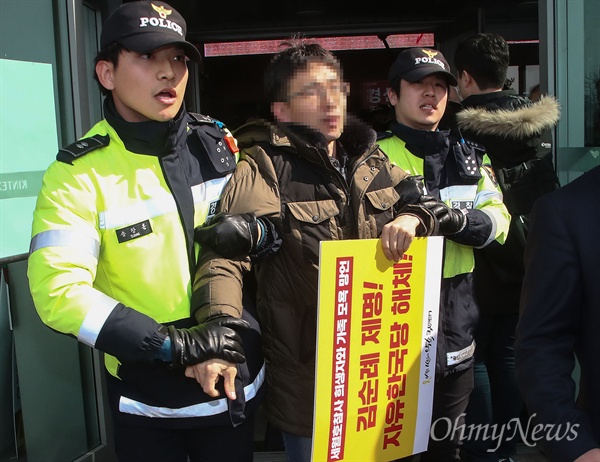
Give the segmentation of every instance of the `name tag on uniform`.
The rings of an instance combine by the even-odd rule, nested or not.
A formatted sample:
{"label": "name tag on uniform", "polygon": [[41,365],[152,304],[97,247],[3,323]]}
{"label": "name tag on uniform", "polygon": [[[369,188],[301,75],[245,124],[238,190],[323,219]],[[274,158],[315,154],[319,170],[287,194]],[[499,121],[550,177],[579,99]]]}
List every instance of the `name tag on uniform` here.
{"label": "name tag on uniform", "polygon": [[209,203],[208,208],[206,220],[207,221],[212,218],[216,215],[218,206],[220,201],[216,200]]}
{"label": "name tag on uniform", "polygon": [[464,210],[469,210],[474,208],[474,203],[473,201],[465,200],[452,200],[451,203],[451,208],[455,209]]}
{"label": "name tag on uniform", "polygon": [[118,242],[121,243],[129,241],[151,233],[152,233],[152,229],[149,220],[145,220],[145,221],[122,228],[116,230]]}

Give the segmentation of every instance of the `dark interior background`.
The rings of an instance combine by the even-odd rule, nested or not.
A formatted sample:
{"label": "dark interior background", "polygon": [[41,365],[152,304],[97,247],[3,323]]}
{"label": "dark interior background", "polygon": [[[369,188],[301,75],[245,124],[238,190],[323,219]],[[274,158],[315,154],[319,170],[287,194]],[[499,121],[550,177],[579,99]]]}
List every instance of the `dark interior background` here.
{"label": "dark interior background", "polygon": [[[390,34],[421,33],[434,33],[435,47],[441,50],[452,66],[452,56],[454,47],[462,37],[478,31],[494,32],[511,41],[532,42],[511,45],[511,66],[537,65],[539,61],[538,28],[538,2],[534,0],[401,0],[377,2],[352,2],[299,0],[229,1],[166,0],[185,17],[188,25],[187,39],[196,44],[203,54],[204,43],[231,41],[260,40],[285,40],[298,33],[308,38],[332,36],[376,35],[383,40]],[[236,128],[251,117],[258,116],[268,117],[268,108],[263,104],[261,86],[263,69],[272,55],[251,55],[226,57],[205,57],[200,69],[199,92],[202,112],[223,121],[231,128]],[[389,67],[401,49],[384,48],[376,50],[335,51],[343,66],[345,79],[351,83],[349,110],[372,121],[375,114],[366,107],[363,101],[364,87],[368,82],[385,80]],[[529,89],[512,87],[522,93]]]}

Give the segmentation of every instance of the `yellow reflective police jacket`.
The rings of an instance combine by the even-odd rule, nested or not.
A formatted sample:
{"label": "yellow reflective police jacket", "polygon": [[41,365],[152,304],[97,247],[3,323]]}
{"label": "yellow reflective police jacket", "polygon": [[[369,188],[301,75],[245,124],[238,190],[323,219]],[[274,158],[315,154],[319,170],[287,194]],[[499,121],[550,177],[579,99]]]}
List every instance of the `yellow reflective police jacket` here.
{"label": "yellow reflective police jacket", "polygon": [[448,132],[415,130],[393,121],[391,131],[381,135],[379,141],[380,148],[389,156],[391,162],[413,175],[423,175],[427,194],[431,194],[451,207],[462,210],[466,214],[467,224],[461,232],[445,238],[439,324],[437,373],[439,377],[471,366],[474,352],[473,330],[478,316],[478,309],[473,290],[472,273],[474,266],[473,248],[504,244],[509,228],[510,216],[502,200],[502,194],[496,182],[489,160],[482,147],[472,142],[453,138]]}
{"label": "yellow reflective police jacket", "polygon": [[[79,141],[61,150],[46,172],[34,213],[28,272],[33,300],[43,322],[57,331],[74,336],[82,343],[106,352],[106,370],[142,393],[127,398],[121,405],[131,414],[158,417],[199,417],[217,412],[219,407],[198,404],[211,399],[198,391],[199,385],[179,374],[176,378],[167,365],[153,360],[165,337],[160,327],[164,323],[186,328],[195,323],[190,317],[191,288],[198,248],[193,239],[193,230],[214,214],[223,188],[235,168],[237,157],[235,142],[225,127],[211,118],[182,111],[176,120],[166,123],[152,122],[126,123],[109,104],[105,120],[98,123]],[[253,397],[263,377],[256,371],[251,371],[252,381],[245,399]]]}

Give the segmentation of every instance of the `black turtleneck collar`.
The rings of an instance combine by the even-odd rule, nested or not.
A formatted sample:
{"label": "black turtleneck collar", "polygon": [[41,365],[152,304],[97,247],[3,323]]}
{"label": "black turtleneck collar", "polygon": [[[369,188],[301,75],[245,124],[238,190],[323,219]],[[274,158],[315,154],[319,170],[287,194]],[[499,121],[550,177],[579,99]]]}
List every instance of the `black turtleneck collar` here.
{"label": "black turtleneck collar", "polygon": [[283,131],[288,137],[293,138],[295,143],[301,142],[305,144],[327,152],[328,144],[325,136],[321,133],[307,126],[294,123],[279,123],[280,126]]}
{"label": "black turtleneck collar", "polygon": [[425,181],[425,185],[428,193],[437,199],[440,199],[439,190],[444,167],[450,148],[449,131],[430,131],[414,129],[398,122],[394,120],[390,126],[392,133],[404,141],[408,150],[416,156],[423,159],[423,174]]}
{"label": "black turtleneck collar", "polygon": [[[337,148],[345,152],[351,157],[355,157],[363,155],[365,151],[375,144],[376,140],[376,132],[369,126],[350,114],[348,114],[343,132],[337,141],[338,145]],[[288,136],[291,133],[304,142],[309,145],[327,151],[327,142],[323,134],[307,126],[294,123],[280,123],[279,125]]]}
{"label": "black turtleneck collar", "polygon": [[449,144],[448,136],[450,131],[442,130],[432,131],[415,129],[400,123],[394,120],[390,123],[390,128],[393,134],[404,141],[408,150],[418,157],[423,158],[428,155],[437,154],[443,151],[447,151]]}
{"label": "black turtleneck collar", "polygon": [[179,138],[178,133],[180,130],[182,121],[184,120],[185,109],[183,105],[176,117],[170,121],[164,122],[153,121],[139,122],[129,122],[123,119],[116,109],[112,97],[108,96],[104,102],[104,114],[107,121],[115,130],[124,144],[127,150],[139,154],[158,156],[165,156],[172,152],[176,147]]}

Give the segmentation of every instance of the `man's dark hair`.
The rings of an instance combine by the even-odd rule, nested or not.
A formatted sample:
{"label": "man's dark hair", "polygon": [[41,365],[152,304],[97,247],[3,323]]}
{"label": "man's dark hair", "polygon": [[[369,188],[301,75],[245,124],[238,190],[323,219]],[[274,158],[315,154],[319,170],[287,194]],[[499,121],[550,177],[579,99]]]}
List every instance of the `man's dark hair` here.
{"label": "man's dark hair", "polygon": [[117,68],[120,54],[123,50],[127,50],[123,46],[118,43],[114,42],[105,47],[97,53],[94,62],[94,70],[93,77],[98,83],[101,93],[106,96],[112,93],[101,84],[95,71],[96,64],[100,61],[106,61],[111,62],[114,66],[114,68]]}
{"label": "man's dark hair", "polygon": [[389,86],[396,94],[399,99],[400,95],[401,77],[396,77],[389,82]]}
{"label": "man's dark hair", "polygon": [[389,86],[392,91],[396,94],[397,98],[400,98],[401,77],[396,77],[390,82]]}
{"label": "man's dark hair", "polygon": [[294,37],[290,41],[280,44],[288,48],[274,55],[266,69],[264,77],[264,90],[266,99],[268,103],[280,101],[286,101],[288,94],[288,88],[290,80],[295,76],[297,72],[306,69],[311,62],[318,62],[330,66],[335,70],[342,80],[342,70],[338,59],[330,52],[317,43],[308,43],[303,39]]}
{"label": "man's dark hair", "polygon": [[499,35],[491,33],[478,33],[462,41],[458,46],[454,55],[454,64],[459,76],[466,70],[474,79],[481,91],[494,88],[502,88],[505,82],[510,59],[509,51],[509,47],[504,38]]}

